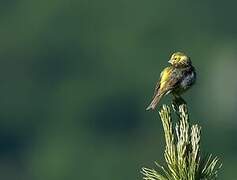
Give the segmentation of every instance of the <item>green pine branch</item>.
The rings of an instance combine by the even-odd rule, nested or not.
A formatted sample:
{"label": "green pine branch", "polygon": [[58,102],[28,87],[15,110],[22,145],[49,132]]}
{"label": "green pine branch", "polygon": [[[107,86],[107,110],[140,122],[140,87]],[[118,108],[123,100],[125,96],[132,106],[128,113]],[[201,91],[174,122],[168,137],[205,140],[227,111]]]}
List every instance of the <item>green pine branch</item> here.
{"label": "green pine branch", "polygon": [[166,145],[164,155],[167,166],[168,167],[164,167],[156,163],[157,167],[156,169],[142,168],[141,172],[144,176],[143,179],[146,180],[216,180],[218,171],[221,167],[221,163],[219,163],[219,159],[210,155],[203,157],[200,154],[200,146],[201,128],[198,124],[190,125],[189,121],[189,117],[186,104],[183,104],[177,107],[179,108],[173,106],[174,112],[178,115],[179,119],[177,124],[173,128],[173,124],[171,116],[171,111],[169,107],[165,105],[163,107],[159,113],[161,118],[165,136],[165,141]]}

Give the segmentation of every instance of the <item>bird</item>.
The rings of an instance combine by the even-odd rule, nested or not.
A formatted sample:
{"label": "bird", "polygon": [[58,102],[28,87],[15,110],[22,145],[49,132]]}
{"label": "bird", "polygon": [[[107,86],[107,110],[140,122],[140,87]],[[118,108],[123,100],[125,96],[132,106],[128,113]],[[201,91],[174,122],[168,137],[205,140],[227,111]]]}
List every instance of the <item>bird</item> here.
{"label": "bird", "polygon": [[181,95],[186,91],[193,85],[195,84],[196,78],[196,72],[194,66],[192,65],[191,58],[184,53],[182,52],[176,52],[171,55],[171,57],[168,62],[170,65],[163,70],[160,75],[160,80],[157,82],[152,100],[150,104],[146,109],[147,110],[151,110],[149,109],[155,110],[156,107],[160,101],[162,97],[171,93],[173,95],[174,99],[178,99],[184,102],[186,102],[182,99]]}

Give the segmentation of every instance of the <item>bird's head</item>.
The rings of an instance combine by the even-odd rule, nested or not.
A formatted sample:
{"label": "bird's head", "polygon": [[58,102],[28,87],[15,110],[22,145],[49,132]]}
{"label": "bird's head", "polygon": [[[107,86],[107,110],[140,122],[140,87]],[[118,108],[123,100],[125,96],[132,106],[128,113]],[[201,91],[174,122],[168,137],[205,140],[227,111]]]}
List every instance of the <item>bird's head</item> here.
{"label": "bird's head", "polygon": [[176,52],[174,53],[173,53],[169,61],[168,62],[172,65],[176,67],[183,67],[191,65],[191,59],[185,54],[181,52]]}

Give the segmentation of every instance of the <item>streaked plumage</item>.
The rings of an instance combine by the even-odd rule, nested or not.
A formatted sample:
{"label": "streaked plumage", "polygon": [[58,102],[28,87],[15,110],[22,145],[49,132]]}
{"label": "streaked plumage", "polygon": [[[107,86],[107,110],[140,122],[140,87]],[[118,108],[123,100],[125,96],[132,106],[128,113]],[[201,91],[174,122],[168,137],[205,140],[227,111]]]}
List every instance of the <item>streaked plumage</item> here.
{"label": "streaked plumage", "polygon": [[167,94],[172,93],[174,97],[180,97],[180,95],[192,86],[195,82],[196,78],[196,74],[195,69],[192,65],[191,61],[189,57],[183,53],[179,52],[177,52],[173,54],[168,62],[172,65],[166,68],[161,72],[160,79],[156,86],[152,102],[151,103],[147,108],[147,110],[152,109],[154,110],[157,105],[162,97]]}

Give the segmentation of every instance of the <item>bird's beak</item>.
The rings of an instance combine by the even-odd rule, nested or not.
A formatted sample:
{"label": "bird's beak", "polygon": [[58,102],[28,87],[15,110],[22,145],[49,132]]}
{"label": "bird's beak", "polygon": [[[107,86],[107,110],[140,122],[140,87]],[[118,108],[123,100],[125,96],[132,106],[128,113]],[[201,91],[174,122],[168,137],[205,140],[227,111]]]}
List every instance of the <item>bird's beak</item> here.
{"label": "bird's beak", "polygon": [[168,63],[172,64],[172,60],[171,58],[168,62]]}

